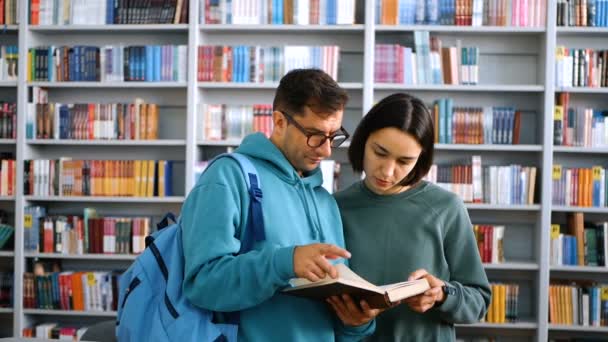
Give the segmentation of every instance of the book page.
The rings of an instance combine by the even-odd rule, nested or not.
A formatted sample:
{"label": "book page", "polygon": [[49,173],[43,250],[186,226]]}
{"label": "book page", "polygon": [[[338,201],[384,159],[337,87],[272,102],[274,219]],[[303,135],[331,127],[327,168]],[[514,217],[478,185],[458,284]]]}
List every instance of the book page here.
{"label": "book page", "polygon": [[352,283],[357,284],[364,287],[373,289],[377,291],[379,288],[375,285],[367,281],[358,275],[347,266],[344,264],[341,263],[334,265],[338,272],[338,278],[334,279],[329,275],[327,275],[322,279],[318,281],[314,282],[304,278],[295,278],[290,280],[291,287],[294,287],[312,284],[320,285],[325,284],[330,284],[336,282]]}

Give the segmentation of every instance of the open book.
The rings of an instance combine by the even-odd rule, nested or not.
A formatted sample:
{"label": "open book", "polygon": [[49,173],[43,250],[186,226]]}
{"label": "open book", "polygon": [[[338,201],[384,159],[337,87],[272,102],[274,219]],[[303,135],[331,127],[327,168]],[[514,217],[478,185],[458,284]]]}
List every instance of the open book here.
{"label": "open book", "polygon": [[379,286],[377,286],[367,281],[358,275],[344,264],[337,264],[338,276],[335,280],[328,275],[324,278],[316,282],[312,282],[306,279],[300,278],[290,280],[291,287],[283,290],[283,293],[298,296],[322,300],[335,295],[349,294],[356,301],[363,299],[373,308],[386,308],[403,299],[423,293],[430,288],[426,279],[421,279]]}

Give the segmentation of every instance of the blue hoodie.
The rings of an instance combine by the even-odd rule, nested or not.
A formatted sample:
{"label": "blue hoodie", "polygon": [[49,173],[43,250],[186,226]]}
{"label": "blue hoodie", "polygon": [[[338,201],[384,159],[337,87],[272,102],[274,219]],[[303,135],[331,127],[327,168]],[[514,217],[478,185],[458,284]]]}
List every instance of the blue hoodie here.
{"label": "blue hoodie", "polygon": [[285,295],[280,292],[295,275],[293,267],[294,246],[320,242],[344,246],[342,223],[335,200],[322,186],[322,175],[318,167],[305,177],[300,176],[278,148],[260,133],[247,136],[237,151],[250,157],[258,172],[263,192],[262,208],[264,217],[266,240],[255,245],[253,251],[237,256],[240,246],[241,228],[245,226],[249,204],[246,184],[237,162],[229,158],[220,159],[206,170],[188,196],[182,208],[183,245],[185,257],[184,293],[193,304],[210,310],[223,312],[240,311],[239,341],[356,341],[374,332],[375,322],[356,327],[345,327],[327,303]]}

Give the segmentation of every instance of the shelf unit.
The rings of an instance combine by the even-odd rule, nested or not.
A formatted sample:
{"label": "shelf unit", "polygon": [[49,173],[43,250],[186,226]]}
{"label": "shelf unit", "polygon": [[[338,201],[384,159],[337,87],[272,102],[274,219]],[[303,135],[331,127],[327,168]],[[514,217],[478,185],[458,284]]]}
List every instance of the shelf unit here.
{"label": "shelf unit", "polygon": [[[608,88],[555,88],[554,51],[560,40],[605,40],[608,36],[607,28],[555,27],[556,9],[551,0],[547,10],[547,26],[542,28],[429,26],[387,26],[374,24],[374,0],[358,0],[363,11],[364,24],[337,26],[265,25],[203,25],[198,22],[199,0],[190,0],[190,24],[170,25],[123,25],[31,26],[27,24],[29,0],[20,7],[20,24],[6,27],[7,34],[13,34],[19,46],[19,80],[15,82],[0,82],[0,95],[14,90],[18,107],[17,140],[0,140],[0,147],[15,149],[17,162],[16,196],[0,198],[0,202],[14,206],[15,252],[0,252],[0,259],[14,259],[15,298],[23,298],[22,279],[27,261],[35,258],[99,264],[117,262],[129,263],[135,257],[130,255],[64,255],[27,252],[23,250],[23,212],[28,204],[44,204],[56,209],[95,205],[110,211],[127,206],[142,210],[150,203],[156,212],[168,205],[178,208],[185,196],[162,198],[92,197],[44,197],[23,195],[23,161],[30,158],[55,157],[59,154],[98,153],[104,156],[118,152],[123,159],[137,159],[142,153],[160,159],[184,159],[183,195],[192,188],[195,162],[223,152],[239,144],[240,140],[226,141],[203,141],[199,128],[198,103],[270,103],[278,83],[225,83],[197,82],[197,46],[205,44],[235,44],[314,45],[336,44],[341,46],[341,63],[338,82],[350,92],[351,100],[345,114],[345,125],[351,132],[363,114],[379,99],[393,92],[402,91],[410,92],[428,101],[448,96],[467,105],[478,100],[517,105],[521,103],[535,110],[537,116],[532,134],[536,141],[519,145],[436,145],[436,159],[482,154],[484,161],[531,161],[538,167],[536,204],[512,206],[481,204],[466,204],[473,220],[481,223],[497,220],[501,223],[514,223],[521,240],[529,238],[530,249],[523,260],[509,260],[505,264],[484,264],[489,275],[508,282],[511,272],[529,285],[531,311],[522,315],[525,319],[518,323],[457,325],[457,332],[463,330],[494,335],[518,331],[535,340],[546,341],[552,331],[566,332],[607,333],[607,328],[559,326],[548,324],[548,287],[552,271],[562,274],[605,274],[604,270],[586,267],[550,267],[549,262],[549,229],[553,213],[577,211],[608,217],[608,208],[567,208],[551,205],[551,168],[555,159],[562,156],[603,158],[608,149],[554,147],[552,115],[555,93],[561,91],[605,101]],[[94,102],[112,99],[123,101],[127,98],[143,97],[148,102],[156,101],[161,105],[183,108],[174,137],[155,141],[45,141],[25,138],[25,120],[28,89],[34,86],[48,88],[51,102],[55,96],[62,100]],[[91,44],[162,44],[188,44],[188,82],[26,82],[27,47],[51,44],[78,44],[84,42]],[[399,40],[417,30],[426,30],[449,41],[457,38],[469,45],[481,45],[482,67],[496,67],[494,58],[507,60],[515,75],[507,75],[496,68],[483,74],[479,85],[428,85],[410,86],[373,82],[374,45],[379,42]],[[0,314],[12,317],[12,330],[16,337],[31,320],[50,320],[58,317],[85,316],[102,319],[112,317],[115,313],[91,313],[25,309],[17,299],[14,309],[0,309]],[[346,161],[346,148],[335,150],[335,160]],[[496,70],[497,76],[483,80]]]}

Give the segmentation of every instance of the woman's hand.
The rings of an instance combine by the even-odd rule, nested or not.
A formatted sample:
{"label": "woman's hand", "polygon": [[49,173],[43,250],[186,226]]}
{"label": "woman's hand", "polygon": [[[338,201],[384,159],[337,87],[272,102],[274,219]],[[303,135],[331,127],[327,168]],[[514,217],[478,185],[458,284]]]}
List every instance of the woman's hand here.
{"label": "woman's hand", "polygon": [[442,280],[435,277],[422,268],[411,273],[407,281],[409,281],[417,279],[426,278],[429,283],[430,289],[419,295],[405,299],[402,302],[406,303],[412,310],[421,313],[423,313],[432,308],[436,303],[441,304],[445,299],[445,295],[443,292],[442,288],[445,284]]}
{"label": "woman's hand", "polygon": [[373,319],[384,310],[382,309],[372,309],[367,302],[363,300],[361,300],[358,306],[349,295],[345,294],[341,296],[334,296],[327,298],[327,302],[332,306],[337,315],[344,324],[348,326],[359,326],[367,323]]}

